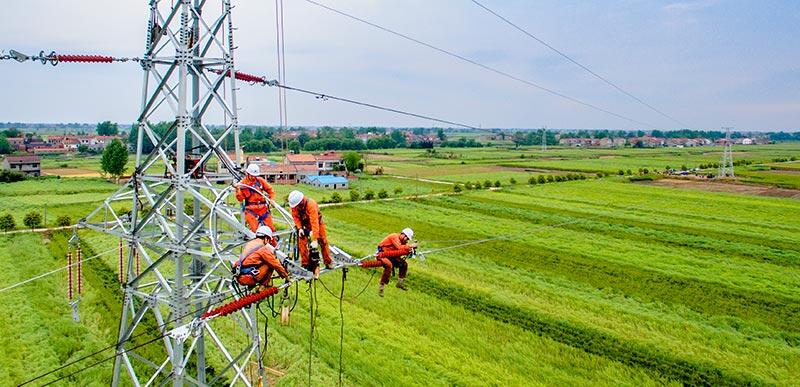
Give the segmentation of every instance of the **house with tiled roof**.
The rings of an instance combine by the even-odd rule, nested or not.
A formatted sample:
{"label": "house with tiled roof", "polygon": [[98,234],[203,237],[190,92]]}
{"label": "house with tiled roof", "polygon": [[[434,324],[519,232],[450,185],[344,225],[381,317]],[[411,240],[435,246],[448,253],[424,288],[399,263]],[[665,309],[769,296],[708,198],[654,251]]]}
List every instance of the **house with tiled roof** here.
{"label": "house with tiled roof", "polygon": [[2,169],[5,169],[22,173],[31,176],[37,177],[41,175],[41,157],[37,155],[25,155],[23,156],[7,156],[2,163]]}

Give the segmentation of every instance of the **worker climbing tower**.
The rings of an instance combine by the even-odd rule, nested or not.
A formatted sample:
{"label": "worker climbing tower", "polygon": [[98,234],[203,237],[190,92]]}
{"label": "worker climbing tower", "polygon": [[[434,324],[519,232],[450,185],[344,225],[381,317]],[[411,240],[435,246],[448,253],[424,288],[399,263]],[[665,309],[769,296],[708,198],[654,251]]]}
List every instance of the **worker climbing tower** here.
{"label": "worker climbing tower", "polygon": [[[239,297],[231,283],[230,260],[235,259],[233,250],[254,234],[242,225],[238,208],[229,198],[242,165],[236,100],[237,80],[248,81],[250,75],[235,72],[233,25],[230,0],[187,0],[165,1],[149,0],[145,53],[140,60],[143,76],[141,107],[136,123],[135,169],[129,182],[79,223],[81,227],[100,231],[121,239],[126,247],[126,262],[121,279],[124,295],[112,385],[174,385],[251,384],[247,374],[252,362],[258,362],[261,377],[259,336],[254,308],[245,309],[228,320],[182,330],[175,327],[184,327],[214,307]],[[287,212],[279,207],[273,211],[276,222],[288,222]],[[248,338],[234,345],[225,341],[238,330]],[[148,345],[140,348],[137,344],[156,337],[163,346]],[[206,361],[212,357],[217,360],[212,372]],[[169,125],[154,125],[163,120]]]}
{"label": "worker climbing tower", "polygon": [[719,176],[717,177],[724,178],[735,178],[734,169],[732,153],[731,127],[724,127],[725,132],[724,149],[722,161],[720,165]]}

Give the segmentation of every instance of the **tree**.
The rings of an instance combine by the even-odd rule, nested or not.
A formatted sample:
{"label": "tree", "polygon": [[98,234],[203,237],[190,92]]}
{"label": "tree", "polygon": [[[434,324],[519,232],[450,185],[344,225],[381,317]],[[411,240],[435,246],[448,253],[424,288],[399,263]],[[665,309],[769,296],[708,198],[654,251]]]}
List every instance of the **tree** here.
{"label": "tree", "polygon": [[406,144],[406,137],[404,132],[397,130],[395,130],[391,132],[390,136],[392,140],[396,143],[398,147],[404,147]]}
{"label": "tree", "polygon": [[375,192],[370,189],[369,189],[365,192],[364,199],[367,200],[373,200],[375,197]]}
{"label": "tree", "polygon": [[515,185],[517,182],[517,180],[516,179],[512,177],[509,181],[511,185]]}
{"label": "tree", "polygon": [[492,182],[490,180],[486,180],[487,181],[484,181],[483,186],[486,190],[487,189],[491,187],[492,187]]}
{"label": "tree", "polygon": [[57,217],[56,221],[56,225],[60,227],[69,226],[72,224],[71,218],[67,215],[61,215]]}
{"label": "tree", "polygon": [[460,184],[456,183],[453,187],[453,191],[456,193],[458,193],[462,192],[462,189]]}
{"label": "tree", "polygon": [[528,180],[528,184],[533,185],[537,184],[537,180],[535,176],[530,176]]}
{"label": "tree", "polygon": [[300,153],[301,148],[302,144],[297,139],[293,140],[288,143],[288,147],[292,152],[292,153],[296,154]]}
{"label": "tree", "polygon": [[497,179],[494,183],[494,187],[498,187],[498,189],[501,185],[501,182],[498,180]]}
{"label": "tree", "polygon": [[437,136],[440,141],[442,141],[442,142],[447,140],[446,134],[445,134],[443,129],[441,128],[440,127],[437,131]]}
{"label": "tree", "polygon": [[556,181],[554,176],[552,175],[548,175],[547,178],[547,182],[551,183]]}
{"label": "tree", "polygon": [[112,136],[118,134],[119,130],[117,123],[113,123],[109,121],[103,121],[105,122],[98,123],[96,129],[98,135],[107,136]]}
{"label": "tree", "polygon": [[404,189],[400,186],[398,186],[394,188],[394,193],[395,195],[399,195],[402,194],[403,190]]}
{"label": "tree", "polygon": [[11,146],[7,139],[4,135],[0,135],[0,154],[8,154],[12,152]]}
{"label": "tree", "polygon": [[103,171],[109,174],[114,178],[118,178],[122,176],[126,170],[125,166],[128,161],[128,151],[126,146],[119,140],[115,139],[107,146],[103,152],[101,163],[101,167]]}
{"label": "tree", "polygon": [[389,196],[387,191],[386,190],[382,188],[383,189],[380,189],[378,193],[378,197],[381,199],[384,199],[388,197]]}
{"label": "tree", "polygon": [[7,213],[0,216],[0,230],[6,232],[14,229],[16,226],[13,216]]}
{"label": "tree", "polygon": [[349,152],[343,155],[343,160],[346,168],[348,172],[354,172],[359,169],[361,163],[362,157],[359,153],[355,152]]}
{"label": "tree", "polygon": [[338,192],[334,192],[331,197],[330,202],[335,203],[339,203],[342,201],[342,197],[341,196]]}
{"label": "tree", "polygon": [[352,201],[357,201],[360,199],[360,195],[359,191],[355,190],[351,190],[349,193],[351,202]]}
{"label": "tree", "polygon": [[37,212],[33,211],[28,213],[24,217],[23,224],[31,229],[33,229],[41,225],[42,221],[42,215]]}
{"label": "tree", "polygon": [[544,175],[540,175],[537,177],[537,181],[539,184],[543,184],[546,183],[546,179],[545,179]]}

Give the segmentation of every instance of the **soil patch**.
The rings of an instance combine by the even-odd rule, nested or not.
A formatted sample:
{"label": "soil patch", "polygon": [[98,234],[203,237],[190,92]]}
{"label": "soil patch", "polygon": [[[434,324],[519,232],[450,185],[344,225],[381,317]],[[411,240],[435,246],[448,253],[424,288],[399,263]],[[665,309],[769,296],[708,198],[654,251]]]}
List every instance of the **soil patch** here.
{"label": "soil patch", "polygon": [[100,173],[91,170],[76,168],[55,168],[53,169],[43,169],[42,174],[46,176],[50,176],[73,177],[96,177],[100,176]]}
{"label": "soil patch", "polygon": [[663,179],[638,183],[665,187],[689,189],[702,190],[713,192],[723,192],[753,195],[779,197],[800,199],[800,190],[781,188],[769,186],[742,184],[731,182],[710,181],[702,180],[674,179]]}

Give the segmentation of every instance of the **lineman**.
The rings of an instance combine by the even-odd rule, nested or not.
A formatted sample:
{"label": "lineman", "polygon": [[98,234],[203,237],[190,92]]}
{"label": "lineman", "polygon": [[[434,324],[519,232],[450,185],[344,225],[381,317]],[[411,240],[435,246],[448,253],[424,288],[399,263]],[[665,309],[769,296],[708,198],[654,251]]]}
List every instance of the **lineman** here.
{"label": "lineman", "polygon": [[271,215],[267,198],[274,200],[275,194],[270,184],[264,179],[258,176],[260,172],[258,165],[250,163],[247,168],[245,177],[241,180],[240,184],[236,189],[236,197],[238,201],[242,202],[247,226],[254,232],[262,225],[268,226],[274,233],[275,227]]}
{"label": "lineman", "polygon": [[406,256],[410,254],[419,245],[416,243],[409,243],[413,237],[413,230],[409,228],[405,228],[399,233],[393,233],[384,238],[378,245],[375,256],[378,261],[382,262],[383,271],[379,286],[379,295],[383,298],[385,285],[388,284],[392,271],[395,267],[399,269],[398,279],[396,287],[406,291],[408,288],[403,284],[407,273],[407,267]]}
{"label": "lineman", "polygon": [[327,269],[332,269],[333,267],[328,244],[326,229],[317,203],[312,198],[306,198],[302,192],[295,190],[290,193],[288,197],[289,204],[292,210],[292,215],[297,231],[299,252],[301,257],[301,263],[303,267],[314,272],[315,278],[319,275],[319,267],[311,264],[309,256],[309,246],[314,250],[320,251],[325,265]]}
{"label": "lineman", "polygon": [[245,244],[238,260],[233,264],[232,271],[237,282],[242,285],[249,286],[269,286],[271,279],[273,270],[277,272],[281,278],[288,279],[289,274],[276,257],[272,246],[273,232],[268,226],[259,226],[255,234],[256,235],[254,239]]}

